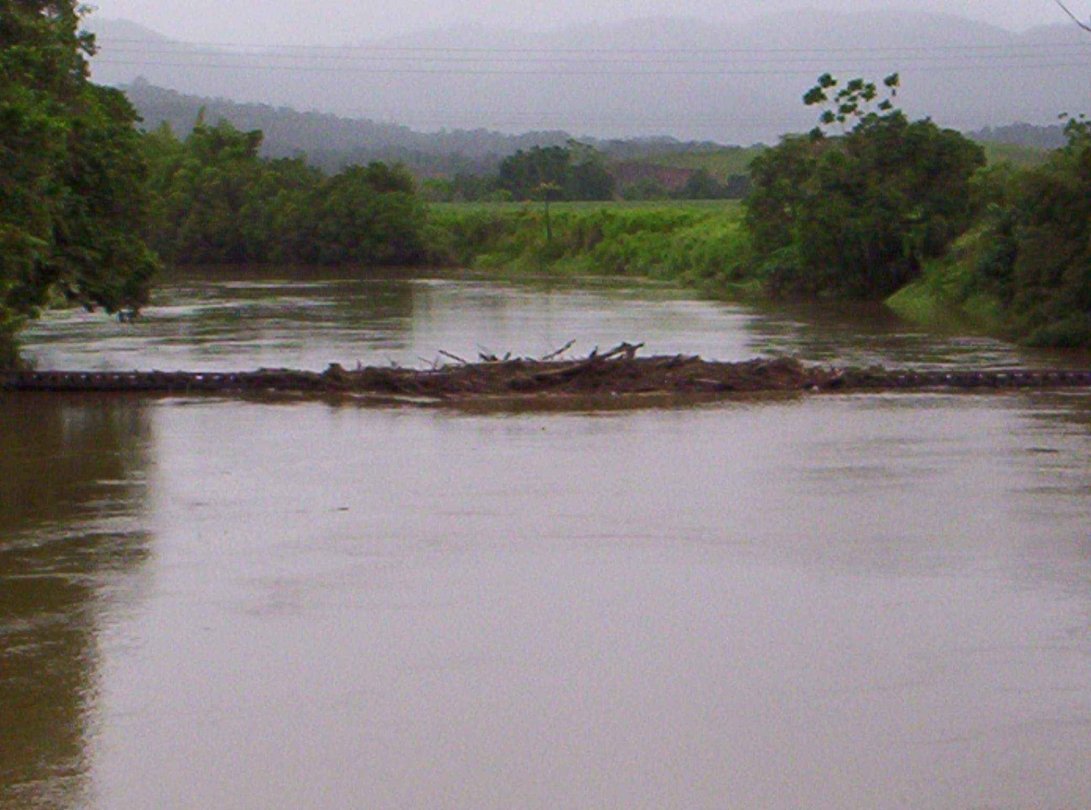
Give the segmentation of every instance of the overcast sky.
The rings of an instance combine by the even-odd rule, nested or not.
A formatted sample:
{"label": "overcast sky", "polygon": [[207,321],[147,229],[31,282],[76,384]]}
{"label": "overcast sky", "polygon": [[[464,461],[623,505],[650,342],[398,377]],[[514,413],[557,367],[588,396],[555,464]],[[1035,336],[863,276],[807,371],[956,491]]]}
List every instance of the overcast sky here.
{"label": "overcast sky", "polygon": [[[530,29],[553,28],[570,22],[609,21],[654,16],[689,16],[721,21],[799,7],[836,10],[874,10],[893,6],[953,13],[989,21],[1014,29],[1066,21],[1054,0],[920,0],[900,3],[889,0],[548,0],[335,0],[188,0],[100,0],[91,3],[97,16],[130,19],[176,39],[199,42],[262,44],[341,44],[417,30],[474,22],[490,26]],[[1068,0],[1069,7],[1081,18],[1091,18],[1091,0]]]}

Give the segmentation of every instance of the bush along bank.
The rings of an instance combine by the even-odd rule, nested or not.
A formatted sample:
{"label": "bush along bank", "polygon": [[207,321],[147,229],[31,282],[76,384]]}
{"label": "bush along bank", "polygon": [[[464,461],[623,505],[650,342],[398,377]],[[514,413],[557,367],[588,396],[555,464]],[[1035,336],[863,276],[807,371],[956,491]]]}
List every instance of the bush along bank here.
{"label": "bush along bank", "polygon": [[920,306],[921,302],[968,313],[993,331],[999,331],[1017,341],[1037,346],[1060,348],[1091,348],[1091,129],[1085,119],[1075,119],[1066,125],[1067,145],[1051,153],[1044,165],[979,175],[981,207],[978,224],[961,239],[952,255],[926,268],[921,278],[894,298],[895,308]]}

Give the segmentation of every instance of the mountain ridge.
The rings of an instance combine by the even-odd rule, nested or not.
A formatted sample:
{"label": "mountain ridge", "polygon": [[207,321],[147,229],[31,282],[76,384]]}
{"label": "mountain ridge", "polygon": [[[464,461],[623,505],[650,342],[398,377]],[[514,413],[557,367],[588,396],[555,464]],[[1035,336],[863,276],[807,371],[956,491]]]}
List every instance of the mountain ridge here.
{"label": "mountain ridge", "polygon": [[732,143],[771,142],[784,132],[810,128],[815,114],[800,103],[801,95],[820,73],[874,78],[898,70],[904,79],[899,101],[913,117],[928,115],[944,125],[969,130],[1024,120],[1039,123],[1055,120],[1057,113],[1091,110],[1091,97],[1085,77],[1091,62],[1091,39],[1073,26],[1057,25],[1017,33],[998,26],[930,12],[873,11],[785,17],[769,14],[743,26],[727,26],[691,18],[658,17],[540,32],[499,31],[485,26],[446,28],[367,41],[351,47],[238,48],[172,41],[149,29],[145,42],[119,35],[114,21],[90,19],[89,27],[99,33],[100,53],[91,64],[96,81],[125,85],[140,76],[157,85],[192,94],[319,111],[424,129],[487,129],[510,133],[532,130],[574,132],[602,138],[651,134]]}

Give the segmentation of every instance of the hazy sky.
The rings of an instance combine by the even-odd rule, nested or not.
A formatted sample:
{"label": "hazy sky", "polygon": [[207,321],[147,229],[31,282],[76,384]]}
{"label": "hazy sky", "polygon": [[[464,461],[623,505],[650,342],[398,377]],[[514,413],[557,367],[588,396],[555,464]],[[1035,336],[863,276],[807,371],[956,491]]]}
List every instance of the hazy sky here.
{"label": "hazy sky", "polygon": [[[476,22],[491,26],[537,29],[555,27],[570,22],[607,21],[654,16],[688,16],[720,21],[801,7],[836,10],[874,10],[894,6],[960,14],[1015,29],[1066,21],[1054,0],[920,0],[900,3],[889,0],[548,0],[413,0],[230,0],[185,0],[99,0],[91,3],[99,17],[128,18],[176,39],[203,42],[262,44],[296,43],[339,44],[429,28]],[[1069,0],[1069,7],[1081,18],[1091,18],[1091,0]]]}

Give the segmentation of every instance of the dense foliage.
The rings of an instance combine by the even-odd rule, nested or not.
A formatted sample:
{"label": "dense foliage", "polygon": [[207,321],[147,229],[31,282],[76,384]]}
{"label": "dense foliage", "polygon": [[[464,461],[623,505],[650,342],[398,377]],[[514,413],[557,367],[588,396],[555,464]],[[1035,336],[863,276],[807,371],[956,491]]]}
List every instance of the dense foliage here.
{"label": "dense foliage", "polygon": [[[925,260],[942,254],[971,221],[973,210],[969,191],[972,174],[985,162],[982,150],[957,132],[940,128],[929,120],[910,121],[886,99],[871,107],[878,94],[874,85],[855,79],[830,99],[836,81],[825,75],[805,98],[808,103],[832,103],[821,118],[823,124],[853,125],[842,135],[833,138],[818,128],[804,136],[792,136],[757,157],[751,165],[752,190],[747,200],[747,220],[757,258],[774,291],[793,294],[883,298],[918,275]],[[887,80],[892,92],[897,86],[896,75]]]}
{"label": "dense foliage", "polygon": [[286,263],[325,264],[408,264],[422,256],[425,209],[415,193],[414,182],[404,169],[379,163],[349,167],[330,177],[299,159],[266,159],[258,156],[263,134],[258,131],[243,132],[223,121],[212,127],[199,119],[191,134],[179,141],[166,125],[149,134],[145,145],[151,168],[150,182],[154,204],[149,239],[163,257],[180,264]]}
{"label": "dense foliage", "polygon": [[67,0],[44,2],[0,0],[0,365],[13,362],[13,335],[18,325],[54,299],[114,310],[139,306],[145,300],[147,280],[156,267],[155,257],[134,233],[140,230],[145,204],[144,170],[134,112],[122,93],[89,83],[86,57],[93,52],[93,40],[78,32],[80,8]]}
{"label": "dense foliage", "polygon": [[1091,128],[1084,120],[1074,120],[1067,125],[1068,145],[1052,153],[1046,165],[1023,171],[1011,178],[1008,193],[989,212],[984,238],[987,247],[976,260],[978,285],[995,294],[1009,314],[1015,333],[1035,344],[1064,346],[1091,345]]}
{"label": "dense foliage", "polygon": [[499,168],[497,185],[508,192],[516,200],[538,199],[547,196],[561,200],[610,200],[614,194],[614,180],[605,167],[601,155],[591,147],[570,141],[568,146],[534,147],[526,151],[520,150],[502,161]]}

